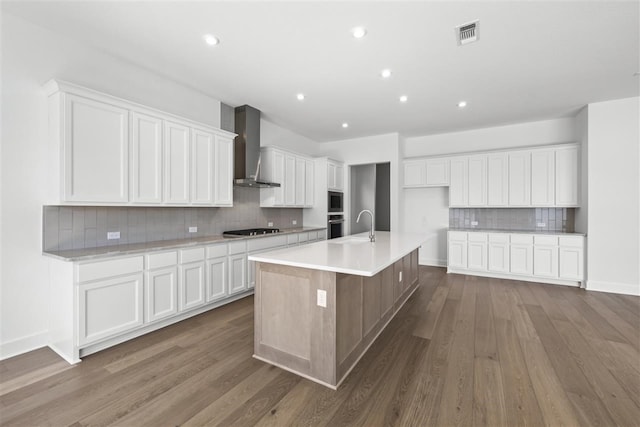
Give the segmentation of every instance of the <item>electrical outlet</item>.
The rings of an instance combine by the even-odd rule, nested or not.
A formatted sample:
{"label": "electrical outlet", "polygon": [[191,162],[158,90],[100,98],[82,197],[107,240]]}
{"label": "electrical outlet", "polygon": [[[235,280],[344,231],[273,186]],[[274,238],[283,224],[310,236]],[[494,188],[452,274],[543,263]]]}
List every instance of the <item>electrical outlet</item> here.
{"label": "electrical outlet", "polygon": [[269,227],[273,227],[273,222],[268,222],[267,225]]}
{"label": "electrical outlet", "polygon": [[120,239],[120,231],[115,231],[111,232],[107,232],[107,240],[111,240]]}
{"label": "electrical outlet", "polygon": [[292,220],[292,225],[297,225],[297,220]]}
{"label": "electrical outlet", "polygon": [[478,225],[478,221],[471,221],[471,225],[473,226],[477,226]]}
{"label": "electrical outlet", "polygon": [[317,304],[318,306],[326,308],[327,306],[327,297],[326,290],[317,289]]}
{"label": "electrical outlet", "polygon": [[191,226],[188,228],[188,232],[191,233],[197,233],[198,229],[198,227],[196,226]]}
{"label": "electrical outlet", "polygon": [[536,226],[539,227],[545,227],[546,225],[547,224],[543,222],[540,222],[536,223]]}

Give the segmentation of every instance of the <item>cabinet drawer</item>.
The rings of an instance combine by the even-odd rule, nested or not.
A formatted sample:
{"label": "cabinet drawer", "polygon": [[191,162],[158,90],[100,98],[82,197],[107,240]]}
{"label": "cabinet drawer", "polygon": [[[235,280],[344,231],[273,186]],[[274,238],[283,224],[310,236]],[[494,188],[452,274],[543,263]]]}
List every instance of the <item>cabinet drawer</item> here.
{"label": "cabinet drawer", "polygon": [[284,246],[287,244],[286,236],[273,236],[269,237],[266,237],[254,239],[247,241],[247,248],[248,252],[250,252]]}
{"label": "cabinet drawer", "polygon": [[467,239],[467,233],[465,232],[451,231],[449,231],[448,236],[449,234],[449,239],[453,241],[466,241]]}
{"label": "cabinet drawer", "polygon": [[511,234],[510,236],[510,240],[512,244],[533,244],[533,237],[535,236],[524,234]]}
{"label": "cabinet drawer", "polygon": [[501,233],[497,234],[498,233],[491,233],[488,235],[488,239],[490,243],[509,243],[509,234],[505,234]]}
{"label": "cabinet drawer", "polygon": [[556,246],[557,246],[558,242],[558,237],[556,236],[534,236],[534,241],[535,245]]}
{"label": "cabinet drawer", "polygon": [[181,264],[205,260],[205,247],[200,247],[198,248],[180,250],[180,262]]}
{"label": "cabinet drawer", "polygon": [[288,235],[287,236],[287,245],[294,245],[298,243],[298,235],[296,234],[290,234]]}
{"label": "cabinet drawer", "polygon": [[146,269],[154,269],[163,267],[172,266],[177,264],[177,251],[169,251],[171,252],[166,252],[150,254],[146,256]]}
{"label": "cabinet drawer", "polygon": [[209,258],[213,258],[225,256],[227,255],[227,244],[217,244],[219,245],[209,246],[206,249],[206,257]]}
{"label": "cabinet drawer", "polygon": [[139,256],[126,258],[83,264],[78,265],[77,274],[77,282],[85,282],[110,277],[121,276],[119,275],[130,274],[143,271],[143,255]]}
{"label": "cabinet drawer", "polygon": [[468,234],[468,241],[471,242],[482,242],[486,243],[487,241],[487,237],[488,237],[487,233],[475,232],[471,232],[469,233]]}
{"label": "cabinet drawer", "polygon": [[584,244],[584,238],[581,236],[562,236],[560,237],[559,238],[559,245],[563,247],[571,247],[582,248]]}
{"label": "cabinet drawer", "polygon": [[232,255],[241,253],[246,252],[246,241],[242,240],[244,241],[230,242],[228,245],[228,251],[229,255]]}

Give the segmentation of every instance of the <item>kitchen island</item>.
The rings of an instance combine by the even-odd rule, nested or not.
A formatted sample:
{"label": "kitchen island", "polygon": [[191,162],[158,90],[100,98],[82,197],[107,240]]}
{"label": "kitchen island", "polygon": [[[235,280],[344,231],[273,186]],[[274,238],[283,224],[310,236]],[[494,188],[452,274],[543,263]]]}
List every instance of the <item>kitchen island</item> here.
{"label": "kitchen island", "polygon": [[376,242],[370,242],[367,233],[319,242],[302,247],[272,251],[248,256],[256,265],[254,357],[329,387],[336,389],[418,286],[418,249],[428,235],[415,233],[376,232]]}

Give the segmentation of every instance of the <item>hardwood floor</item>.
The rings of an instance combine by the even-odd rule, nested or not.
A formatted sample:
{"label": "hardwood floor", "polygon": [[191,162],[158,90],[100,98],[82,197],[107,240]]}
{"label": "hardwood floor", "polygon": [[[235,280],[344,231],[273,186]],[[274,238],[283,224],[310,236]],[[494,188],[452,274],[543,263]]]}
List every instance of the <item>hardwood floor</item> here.
{"label": "hardwood floor", "polygon": [[4,426],[63,425],[81,426],[88,425],[168,426],[173,425],[258,425],[262,426],[347,425],[372,426],[384,425],[441,426],[449,425],[522,426],[636,426],[640,425],[640,298],[589,292],[558,286],[448,274],[441,268],[421,267],[421,285],[336,392],[253,358],[253,298],[247,298],[88,357],[72,367],[46,348],[0,362],[0,424]]}

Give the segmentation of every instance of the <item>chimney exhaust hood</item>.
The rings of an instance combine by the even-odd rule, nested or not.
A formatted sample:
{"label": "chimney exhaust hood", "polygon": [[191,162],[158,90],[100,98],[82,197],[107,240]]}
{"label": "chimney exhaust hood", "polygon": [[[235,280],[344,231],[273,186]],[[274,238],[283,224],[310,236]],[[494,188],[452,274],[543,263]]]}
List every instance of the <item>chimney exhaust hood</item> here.
{"label": "chimney exhaust hood", "polygon": [[235,108],[235,131],[237,134],[234,145],[234,185],[237,186],[257,188],[267,188],[280,187],[280,183],[271,183],[260,179],[260,111],[248,105],[245,105]]}

